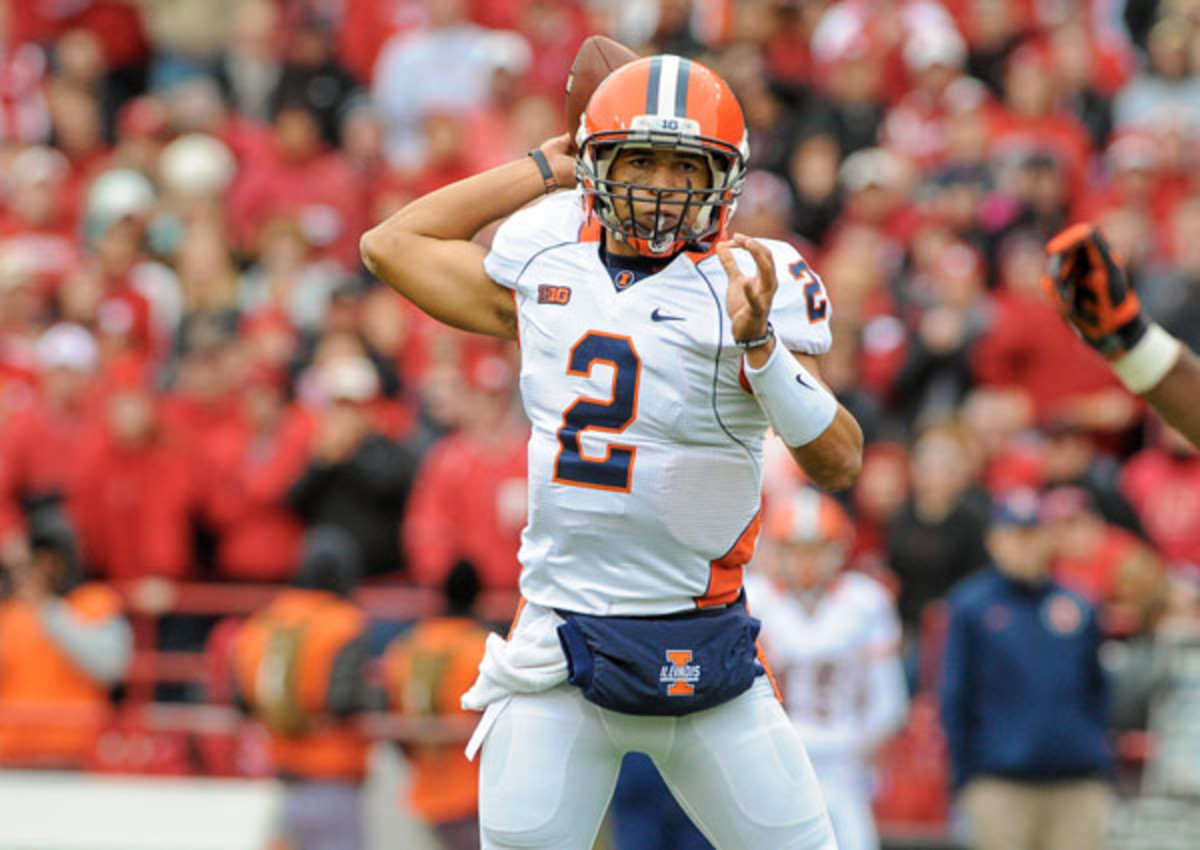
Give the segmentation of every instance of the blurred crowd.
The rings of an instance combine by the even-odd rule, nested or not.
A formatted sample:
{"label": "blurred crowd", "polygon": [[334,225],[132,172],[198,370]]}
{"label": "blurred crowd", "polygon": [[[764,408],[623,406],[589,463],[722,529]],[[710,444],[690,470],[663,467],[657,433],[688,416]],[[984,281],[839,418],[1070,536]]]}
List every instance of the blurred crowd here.
{"label": "blurred crowd", "polygon": [[[737,231],[792,241],[822,276],[834,306],[834,347],[821,367],[868,437],[863,474],[845,502],[856,524],[852,566],[884,578],[896,592],[909,645],[951,586],[986,561],[983,540],[993,498],[1017,487],[1044,491],[1042,522],[1053,528],[1055,576],[1099,607],[1106,633],[1127,643],[1200,628],[1200,456],[1153,418],[1040,297],[1044,242],[1070,221],[1094,219],[1129,264],[1150,315],[1194,348],[1200,347],[1200,3],[1195,0],[308,0],[0,0],[0,559],[11,598],[33,597],[21,567],[39,559],[38,523],[69,528],[72,573],[123,588],[188,580],[282,582],[294,579],[308,529],[335,527],[357,546],[366,582],[440,586],[457,562],[470,561],[484,589],[515,589],[525,502],[525,437],[511,347],[439,327],[369,277],[358,260],[358,235],[412,197],[519,156],[564,128],[563,85],[577,47],[589,33],[606,33],[639,50],[695,56],[728,78],[748,116],[752,166],[734,223]],[[797,473],[782,452],[769,471],[767,498]]]}

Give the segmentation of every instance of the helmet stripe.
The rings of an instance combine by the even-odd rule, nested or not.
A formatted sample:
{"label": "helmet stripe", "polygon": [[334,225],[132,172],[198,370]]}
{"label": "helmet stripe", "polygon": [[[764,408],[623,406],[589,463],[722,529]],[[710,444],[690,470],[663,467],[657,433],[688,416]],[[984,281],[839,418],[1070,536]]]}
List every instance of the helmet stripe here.
{"label": "helmet stripe", "polygon": [[660,116],[675,115],[675,105],[679,72],[680,57],[672,55],[665,55],[661,57],[662,65],[661,81],[659,89],[656,107],[652,113]]}
{"label": "helmet stripe", "polygon": [[645,110],[646,114],[654,114],[659,98],[660,79],[662,62],[662,57],[656,56],[651,58]]}
{"label": "helmet stripe", "polygon": [[682,59],[679,64],[674,105],[674,113],[676,117],[686,117],[687,113],[688,81],[689,81],[691,61],[687,59]]}
{"label": "helmet stripe", "polygon": [[820,514],[821,508],[820,497],[813,491],[806,489],[797,494],[796,500],[798,509],[796,515],[795,538],[796,542],[814,542],[820,540]]}

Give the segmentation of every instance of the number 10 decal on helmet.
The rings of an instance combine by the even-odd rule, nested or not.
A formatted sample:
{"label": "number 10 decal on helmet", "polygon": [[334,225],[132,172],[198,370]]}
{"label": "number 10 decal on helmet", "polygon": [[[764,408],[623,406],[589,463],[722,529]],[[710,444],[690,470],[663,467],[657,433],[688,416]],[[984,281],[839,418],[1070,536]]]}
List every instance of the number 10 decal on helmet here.
{"label": "number 10 decal on helmet", "polygon": [[[748,150],[746,126],[740,106],[727,84],[715,73],[699,63],[671,54],[638,59],[613,71],[601,83],[588,102],[577,129],[578,156],[577,175],[586,197],[588,214],[595,215],[605,227],[644,256],[665,257],[686,250],[708,251],[723,235],[745,179]],[[611,179],[611,168],[618,155],[631,150],[655,151],[665,149],[697,156],[707,164],[710,180],[701,185],[666,187]],[[634,202],[653,205],[652,225],[634,215]]]}

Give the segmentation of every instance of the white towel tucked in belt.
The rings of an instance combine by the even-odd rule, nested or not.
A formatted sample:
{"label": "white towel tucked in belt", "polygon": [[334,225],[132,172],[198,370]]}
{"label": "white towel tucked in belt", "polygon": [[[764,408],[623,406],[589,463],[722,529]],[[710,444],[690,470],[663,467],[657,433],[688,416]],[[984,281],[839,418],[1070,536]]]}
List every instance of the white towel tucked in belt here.
{"label": "white towel tucked in belt", "polygon": [[469,743],[466,752],[468,759],[472,759],[494,721],[513,694],[544,692],[566,681],[568,674],[567,662],[558,638],[557,627],[564,621],[552,610],[527,602],[509,639],[505,640],[494,634],[487,636],[485,655],[479,667],[479,675],[472,687],[462,696],[461,704],[464,709],[477,711],[486,710]]}

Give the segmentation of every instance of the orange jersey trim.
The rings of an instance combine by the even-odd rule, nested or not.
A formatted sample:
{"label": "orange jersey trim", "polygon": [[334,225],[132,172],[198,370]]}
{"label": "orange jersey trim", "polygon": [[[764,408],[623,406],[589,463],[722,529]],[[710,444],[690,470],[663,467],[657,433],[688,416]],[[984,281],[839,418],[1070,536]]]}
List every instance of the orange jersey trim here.
{"label": "orange jersey trim", "polygon": [[761,642],[756,640],[756,654],[757,658],[764,669],[765,674],[772,687],[776,699],[782,704],[784,702],[782,694],[775,676],[773,672],[763,649]]}
{"label": "orange jersey trim", "polygon": [[527,601],[523,595],[519,597],[518,604],[506,636],[506,640],[510,640],[517,626],[522,613]]}
{"label": "orange jersey trim", "polygon": [[716,255],[716,246],[720,243],[728,239],[727,232],[723,229],[712,237],[711,247],[704,251],[690,251],[686,252],[688,258],[696,265],[712,256]]}
{"label": "orange jersey trim", "polygon": [[[777,700],[782,704],[784,701],[780,687],[767,658],[761,639],[756,639],[755,644],[756,656],[763,668]],[[752,615],[749,604],[747,601],[747,613]]]}
{"label": "orange jersey trim", "polygon": [[596,243],[600,242],[603,231],[603,226],[595,214],[589,212],[584,222],[580,227],[577,237],[577,240],[582,243]]}
{"label": "orange jersey trim", "polygon": [[729,551],[722,558],[710,562],[710,577],[706,592],[695,600],[697,608],[703,608],[733,603],[738,598],[742,587],[742,571],[753,555],[762,522],[762,512],[761,507]]}

